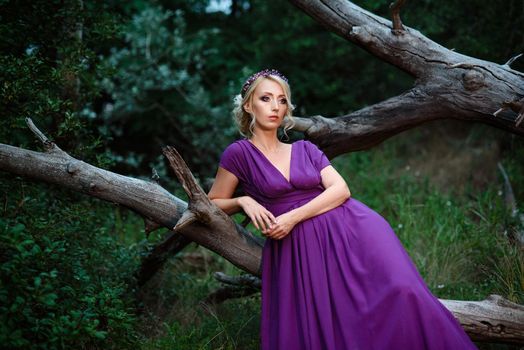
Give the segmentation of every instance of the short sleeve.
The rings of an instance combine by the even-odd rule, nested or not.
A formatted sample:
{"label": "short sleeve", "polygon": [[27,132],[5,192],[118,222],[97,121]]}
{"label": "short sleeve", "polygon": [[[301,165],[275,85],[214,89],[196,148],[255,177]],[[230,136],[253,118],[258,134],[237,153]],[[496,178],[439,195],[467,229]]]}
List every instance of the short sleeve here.
{"label": "short sleeve", "polygon": [[242,164],[242,149],[240,145],[236,141],[227,147],[222,154],[219,162],[219,166],[227,170],[232,173],[243,182],[245,179],[244,174],[244,170]]}
{"label": "short sleeve", "polygon": [[325,154],[318,147],[318,146],[307,140],[305,141],[309,150],[309,154],[312,162],[316,168],[319,172],[327,166],[331,164],[329,160]]}

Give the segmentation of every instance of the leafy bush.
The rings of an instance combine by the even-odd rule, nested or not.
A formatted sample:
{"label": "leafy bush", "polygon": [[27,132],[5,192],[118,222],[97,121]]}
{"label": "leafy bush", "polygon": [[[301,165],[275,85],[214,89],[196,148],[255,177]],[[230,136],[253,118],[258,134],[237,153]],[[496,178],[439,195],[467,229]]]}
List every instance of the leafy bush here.
{"label": "leafy bush", "polygon": [[[0,218],[0,344],[8,348],[41,349],[76,348],[120,348],[136,341],[134,308],[132,290],[129,286],[134,286],[132,274],[136,269],[136,252],[123,246],[107,231],[112,209],[102,203],[93,203],[65,194],[64,201],[48,197],[43,185],[35,185],[28,189],[22,183],[12,180],[3,182],[1,186],[6,200],[4,216]],[[19,191],[9,190],[8,186],[19,187]]]}

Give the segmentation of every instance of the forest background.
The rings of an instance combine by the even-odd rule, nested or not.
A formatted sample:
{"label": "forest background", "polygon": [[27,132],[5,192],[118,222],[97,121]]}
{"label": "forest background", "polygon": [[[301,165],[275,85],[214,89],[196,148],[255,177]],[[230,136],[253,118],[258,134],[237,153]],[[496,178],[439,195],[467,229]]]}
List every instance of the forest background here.
{"label": "forest background", "polygon": [[[279,68],[290,80],[297,115],[338,116],[394,96],[412,86],[413,78],[327,31],[298,9],[284,1],[241,0],[233,1],[190,0],[142,1],[0,1],[0,142],[39,151],[41,147],[24,122],[27,116],[62,149],[78,159],[121,174],[148,179],[153,168],[159,173],[161,184],[181,198],[186,197],[161,155],[161,146],[174,145],[207,191],[215,173],[221,151],[239,136],[231,117],[232,99],[248,75],[263,68]],[[122,207],[5,173],[0,173],[0,345],[14,349],[100,348],[187,349],[257,349],[260,294],[213,305],[204,298],[221,286],[211,275],[215,270],[235,275],[242,272],[216,254],[193,244],[177,255],[146,285],[139,289],[135,277],[141,259],[167,232],[159,229],[146,238],[142,218]],[[397,135],[374,148],[337,157],[331,161],[346,179],[353,195],[383,215],[390,222],[434,294],[446,299],[479,300],[496,293],[524,305],[524,252],[509,240],[524,229],[505,201],[506,193],[498,163],[507,171],[520,210],[524,199],[524,142],[522,138],[488,126],[449,120],[432,122]],[[403,22],[444,46],[474,57],[501,63],[524,50],[524,3],[520,0],[498,1],[424,1],[408,2],[402,11]],[[383,17],[389,17],[389,1],[363,0],[356,4]],[[514,349],[509,345],[479,344],[482,349]],[[512,64],[514,69],[524,71],[524,58]],[[291,141],[304,137],[300,133],[291,133]]]}

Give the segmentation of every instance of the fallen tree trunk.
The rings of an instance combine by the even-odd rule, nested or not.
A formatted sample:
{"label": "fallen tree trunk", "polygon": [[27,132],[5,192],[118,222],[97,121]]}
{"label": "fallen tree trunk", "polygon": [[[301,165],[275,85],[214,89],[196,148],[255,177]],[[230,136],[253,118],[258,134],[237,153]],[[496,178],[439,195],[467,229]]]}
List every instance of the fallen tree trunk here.
{"label": "fallen tree trunk", "polygon": [[429,39],[419,32],[400,23],[399,6],[395,6],[394,15],[396,23],[375,15],[348,1],[340,0],[289,0],[295,5],[334,33],[366,50],[376,57],[397,67],[415,78],[415,86],[405,93],[346,115],[333,118],[318,116],[303,118],[296,117],[295,130],[304,132],[307,138],[319,145],[330,158],[347,152],[369,148],[396,134],[424,123],[439,119],[455,119],[488,124],[518,135],[524,135],[524,124],[520,124],[524,118],[524,74],[510,68],[511,60],[504,64],[499,64],[467,56],[446,48]]}
{"label": "fallen tree trunk", "polygon": [[[29,121],[32,131],[37,134],[46,149],[45,153],[32,151],[0,143],[0,170],[36,180],[54,184],[129,208],[145,218],[162,226],[171,229],[179,222],[188,207],[185,202],[171,194],[155,182],[149,182],[117,174],[91,165],[72,157],[51,142]],[[217,206],[215,214],[227,219],[227,230],[219,231],[219,227],[207,226],[199,223],[195,223],[179,230],[178,234],[219,254],[241,269],[257,275],[260,270],[260,259],[263,242],[240,225],[236,224],[224,213]],[[171,241],[165,244],[183,244],[183,242],[175,242]]]}
{"label": "fallen tree trunk", "polygon": [[516,344],[524,344],[524,306],[513,303],[505,299],[498,295],[490,295],[485,300],[476,302],[470,301],[444,300],[440,300],[454,315],[460,322],[468,334],[473,340],[481,342],[500,342]]}
{"label": "fallen tree trunk", "polygon": [[[46,153],[36,152],[7,145],[0,143],[0,170],[41,181],[56,184],[98,198],[122,205],[140,214],[148,220],[173,230],[171,238],[179,234],[188,240],[193,241],[219,254],[241,269],[259,278],[263,241],[232,221],[226,214],[213,204],[196,182],[188,168],[174,148],[168,147],[163,151],[190,198],[189,205],[169,193],[155,182],[148,182],[117,174],[96,167],[71,157],[51,142],[29,121],[31,128],[39,137],[45,145]],[[524,344],[524,307],[499,299],[496,308],[485,307],[486,312],[480,312],[472,306],[481,304],[471,301],[453,301],[447,306],[458,318],[473,339],[484,341]],[[244,288],[225,288],[210,296],[209,300],[218,302],[232,296],[248,295],[254,293],[259,286],[257,278],[241,278]],[[171,242],[165,245],[175,244]]]}

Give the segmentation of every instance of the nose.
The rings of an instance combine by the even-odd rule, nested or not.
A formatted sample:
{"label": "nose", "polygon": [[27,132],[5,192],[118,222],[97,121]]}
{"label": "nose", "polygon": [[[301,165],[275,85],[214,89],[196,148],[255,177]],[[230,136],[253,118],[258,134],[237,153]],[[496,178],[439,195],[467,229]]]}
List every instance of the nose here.
{"label": "nose", "polygon": [[276,99],[273,99],[271,103],[272,110],[274,110],[278,111],[279,107],[278,102]]}

